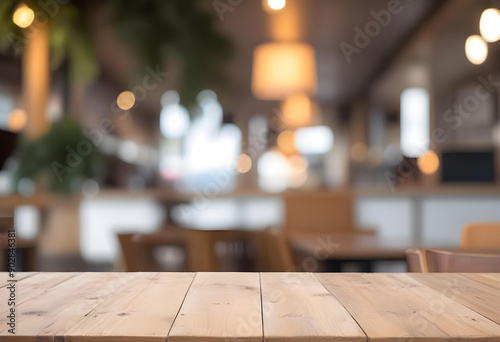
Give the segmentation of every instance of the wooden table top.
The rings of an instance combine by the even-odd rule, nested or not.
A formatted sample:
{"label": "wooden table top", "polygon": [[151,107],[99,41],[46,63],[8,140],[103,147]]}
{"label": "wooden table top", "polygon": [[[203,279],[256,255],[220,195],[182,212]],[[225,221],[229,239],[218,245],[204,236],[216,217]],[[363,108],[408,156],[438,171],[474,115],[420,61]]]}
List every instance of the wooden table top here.
{"label": "wooden table top", "polygon": [[414,248],[447,248],[452,247],[449,242],[442,242],[436,241],[432,243],[423,243],[414,238],[398,238],[381,236],[377,234],[344,234],[339,233],[321,236],[295,235],[289,238],[291,246],[294,250],[304,255],[311,256],[318,260],[405,260],[405,253],[407,249]]}
{"label": "wooden table top", "polygon": [[9,320],[10,308],[7,304],[11,293],[6,273],[0,273],[0,338],[1,342],[18,341],[68,341],[72,342],[107,341],[212,341],[368,341],[368,338],[386,341],[400,341],[410,338],[428,341],[469,340],[500,340],[500,274],[385,274],[271,273],[16,273],[15,335],[9,333]]}

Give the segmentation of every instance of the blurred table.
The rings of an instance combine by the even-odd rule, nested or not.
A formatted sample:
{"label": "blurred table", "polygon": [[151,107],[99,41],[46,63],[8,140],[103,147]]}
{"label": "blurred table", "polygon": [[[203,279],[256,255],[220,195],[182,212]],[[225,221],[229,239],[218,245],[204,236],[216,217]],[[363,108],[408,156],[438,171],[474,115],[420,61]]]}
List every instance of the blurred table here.
{"label": "blurred table", "polygon": [[404,261],[406,257],[405,253],[408,248],[445,248],[456,247],[444,242],[422,243],[419,238],[411,237],[387,237],[376,234],[367,234],[357,233],[349,234],[332,233],[332,234],[319,236],[303,235],[293,235],[289,237],[289,241],[292,248],[295,252],[306,257],[311,257],[318,261],[324,262],[328,271],[333,272],[339,272],[343,263],[348,262],[357,262],[361,267],[360,271],[367,272],[372,272],[373,261]]}
{"label": "blurred table", "polygon": [[[6,304],[11,292],[8,273],[0,273],[0,340],[4,342],[27,341],[62,341],[81,342],[104,341],[116,342],[139,341],[187,341],[192,342],[253,341],[365,341],[369,340],[392,341],[412,340],[427,341],[473,340],[496,341],[500,339],[500,274],[391,274],[257,273],[16,273],[14,312]],[[15,335],[8,330],[15,329]]]}

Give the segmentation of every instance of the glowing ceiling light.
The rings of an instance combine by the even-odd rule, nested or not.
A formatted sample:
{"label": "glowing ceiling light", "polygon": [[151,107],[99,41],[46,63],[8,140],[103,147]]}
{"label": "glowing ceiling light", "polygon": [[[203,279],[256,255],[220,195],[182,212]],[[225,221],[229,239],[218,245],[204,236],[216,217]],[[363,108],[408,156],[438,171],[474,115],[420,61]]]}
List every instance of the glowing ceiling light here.
{"label": "glowing ceiling light", "polygon": [[128,91],[123,91],[118,95],[117,100],[117,104],[120,109],[124,110],[128,110],[132,108],[135,104],[136,98],[135,100],[135,96],[132,92]]}
{"label": "glowing ceiling light", "polygon": [[468,37],[466,41],[465,48],[465,52],[467,57],[470,62],[477,65],[482,64],[486,60],[488,53],[488,48],[486,43],[481,36],[477,35],[473,35]]}
{"label": "glowing ceiling light", "polygon": [[439,158],[435,152],[430,150],[429,151],[417,159],[417,165],[420,171],[424,174],[434,174],[439,168],[440,163]]}
{"label": "glowing ceiling light", "polygon": [[35,17],[35,14],[33,10],[26,5],[27,4],[21,3],[16,9],[13,15],[13,22],[18,26],[22,28],[26,28],[30,26],[33,22]]}
{"label": "glowing ceiling light", "polygon": [[268,4],[271,9],[276,10],[280,10],[285,7],[286,3],[286,0],[268,0]]}
{"label": "glowing ceiling light", "polygon": [[480,31],[482,36],[486,42],[495,42],[500,39],[500,11],[494,8],[490,8],[483,11],[480,20]]}

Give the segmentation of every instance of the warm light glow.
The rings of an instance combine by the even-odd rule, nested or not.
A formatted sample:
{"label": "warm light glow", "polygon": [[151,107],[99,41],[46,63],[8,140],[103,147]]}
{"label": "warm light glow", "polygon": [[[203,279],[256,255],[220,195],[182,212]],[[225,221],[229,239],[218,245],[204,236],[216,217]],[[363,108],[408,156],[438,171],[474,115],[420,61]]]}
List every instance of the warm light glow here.
{"label": "warm light glow", "polygon": [[311,124],[315,107],[312,101],[307,95],[303,94],[296,94],[288,97],[281,105],[282,122],[288,127],[297,127],[306,126]]}
{"label": "warm light glow", "polygon": [[425,88],[407,88],[401,93],[400,126],[400,146],[402,154],[407,157],[416,158],[428,151],[429,147],[430,134],[429,123],[430,119],[429,115],[429,95]]}
{"label": "warm light glow", "polygon": [[307,33],[305,26],[305,19],[303,14],[303,10],[301,6],[290,6],[284,11],[275,11],[269,7],[266,0],[264,0],[265,2],[264,6],[267,12],[272,14],[268,21],[269,29],[269,36],[272,41],[289,42],[296,42],[304,40]]}
{"label": "warm light glow", "polygon": [[334,143],[334,136],[332,131],[329,127],[325,126],[317,126],[313,127],[309,127],[303,128],[296,130],[294,142],[297,149],[300,153],[305,154],[321,154],[329,152],[332,148]]}
{"label": "warm light glow", "polygon": [[250,157],[246,154],[240,154],[237,159],[236,162],[236,171],[242,174],[249,172],[252,166],[252,161]]}
{"label": "warm light glow", "polygon": [[366,144],[360,142],[356,142],[351,146],[350,153],[352,159],[357,162],[361,162],[365,160],[367,157],[368,152]]}
{"label": "warm light glow", "polygon": [[9,114],[8,121],[8,128],[12,131],[17,132],[22,130],[25,126],[27,122],[27,115],[25,111],[21,109],[15,109]]}
{"label": "warm light glow", "polygon": [[484,10],[481,16],[480,23],[480,31],[482,36],[486,42],[495,42],[500,39],[500,11],[494,8],[491,8]]}
{"label": "warm light glow", "polygon": [[285,7],[286,3],[286,0],[267,0],[268,2],[269,7],[274,10],[279,10]]}
{"label": "warm light glow", "polygon": [[135,96],[132,92],[128,91],[124,91],[118,95],[117,100],[117,104],[120,109],[124,110],[128,110],[134,106],[135,104]]}
{"label": "warm light glow", "polygon": [[307,170],[307,163],[304,158],[299,155],[293,155],[288,158],[292,171],[290,183],[290,187],[294,188],[298,188],[305,184],[307,180],[308,175]]}
{"label": "warm light glow", "polygon": [[429,151],[417,159],[417,164],[419,169],[423,174],[427,174],[429,175],[434,173],[438,170],[440,162],[438,157],[436,153],[433,151],[429,150]]}
{"label": "warm light glow", "polygon": [[486,60],[488,53],[488,48],[486,43],[481,36],[477,35],[473,35],[468,37],[466,41],[465,48],[465,52],[467,57],[470,62],[477,65],[482,64]]}
{"label": "warm light glow", "polygon": [[283,153],[287,155],[297,153],[297,151],[295,147],[294,136],[294,132],[289,130],[285,130],[278,135],[277,142],[278,146]]}
{"label": "warm light glow", "polygon": [[307,167],[307,163],[303,157],[299,155],[293,155],[288,158],[288,160],[290,164],[295,171],[300,172],[305,171]]}
{"label": "warm light glow", "polygon": [[292,94],[303,93],[309,95],[314,94],[317,89],[317,80],[315,56],[314,50],[310,45],[301,43],[269,43],[258,46],[254,52],[252,83],[252,90],[255,97],[264,100],[283,100]]}
{"label": "warm light glow", "polygon": [[35,17],[35,15],[34,11],[25,4],[23,3],[18,6],[15,11],[13,15],[13,22],[18,26],[22,28],[26,28],[30,26],[33,22]]}

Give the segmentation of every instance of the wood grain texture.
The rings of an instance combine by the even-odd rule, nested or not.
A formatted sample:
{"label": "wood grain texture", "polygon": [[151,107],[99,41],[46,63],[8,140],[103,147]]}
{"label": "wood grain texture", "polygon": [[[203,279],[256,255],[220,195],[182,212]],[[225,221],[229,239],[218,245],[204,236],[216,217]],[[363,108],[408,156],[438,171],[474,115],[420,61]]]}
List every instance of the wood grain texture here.
{"label": "wood grain texture", "polygon": [[[15,278],[13,279],[17,279],[18,282],[22,280],[33,276],[37,274],[39,272],[20,272],[15,274]],[[11,279],[8,272],[0,272],[0,288],[4,287],[9,285],[9,284],[8,280]]]}
{"label": "wood grain texture", "polygon": [[[32,274],[31,276],[23,278],[16,283],[16,305],[18,306],[25,302],[29,301],[30,299],[39,295],[51,288],[68,280],[79,274],[77,273],[68,273],[46,273]],[[5,291],[0,291],[0,303],[3,303],[0,307],[0,317],[3,317],[6,312],[11,308],[6,304],[10,295],[9,291],[3,290]]]}
{"label": "wood grain texture", "polygon": [[317,277],[330,292],[340,301],[362,328],[369,339],[385,341],[401,341],[409,337],[417,337],[419,341],[448,341],[449,336],[419,313],[394,296],[396,285],[389,288],[379,288],[369,279],[362,275],[354,274],[346,277],[341,274],[316,274]]}
{"label": "wood grain texture", "polygon": [[421,340],[443,341],[451,339],[468,339],[497,340],[500,335],[500,326],[465,306],[417,281],[406,274],[399,274],[395,275],[387,274],[354,275],[350,277],[333,275],[323,275],[319,274],[318,277],[323,283],[346,307],[363,329],[369,338],[380,338],[386,341],[397,341],[409,337]]}
{"label": "wood grain texture", "polygon": [[[82,273],[64,282],[54,286],[46,291],[17,306],[17,337],[16,341],[53,341],[55,337],[62,335],[74,325],[82,319],[108,296],[121,287],[126,285],[129,280],[136,276],[135,274],[101,273]],[[7,331],[6,318],[0,317],[0,337],[9,336]]]}
{"label": "wood grain texture", "polygon": [[194,273],[144,273],[128,282],[126,286],[116,291],[64,334],[64,341],[79,342],[87,341],[91,338],[99,338],[99,341],[113,342],[130,341],[165,341],[188,290],[194,277]]}
{"label": "wood grain texture", "polygon": [[500,288],[493,287],[475,280],[478,276],[463,274],[464,275],[454,274],[412,274],[411,277],[444,295],[482,315],[499,324],[500,324]]}
{"label": "wood grain texture", "polygon": [[0,342],[137,342],[141,341],[150,342],[216,342],[272,341],[276,342],[381,341],[476,341],[500,341],[500,274],[319,274],[297,273],[140,273],[18,273],[17,278],[17,324],[15,336],[8,333],[5,304],[10,292],[6,287],[0,288]]}
{"label": "wood grain texture", "polygon": [[277,342],[294,341],[365,341],[367,337],[355,321],[338,300],[329,293],[313,274],[309,273],[261,273],[261,282],[264,334],[264,340]]}
{"label": "wood grain texture", "polygon": [[500,290],[500,273],[484,274],[472,274],[468,273],[470,274],[462,274],[463,276],[476,280],[476,281],[490,286],[499,290]]}
{"label": "wood grain texture", "polygon": [[198,341],[210,342],[215,341],[262,342],[262,324],[259,273],[197,273],[168,337],[168,342],[187,341],[191,342]]}

